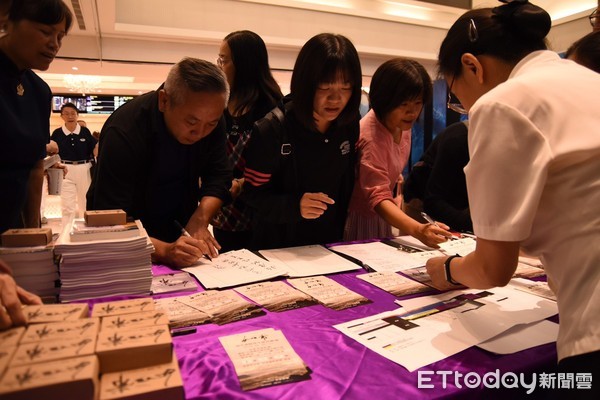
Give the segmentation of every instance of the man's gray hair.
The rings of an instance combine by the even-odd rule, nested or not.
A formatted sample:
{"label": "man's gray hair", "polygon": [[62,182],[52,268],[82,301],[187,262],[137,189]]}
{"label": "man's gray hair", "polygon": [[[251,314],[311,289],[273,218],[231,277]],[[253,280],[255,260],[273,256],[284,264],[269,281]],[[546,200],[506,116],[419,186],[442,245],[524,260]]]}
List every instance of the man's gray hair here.
{"label": "man's gray hair", "polygon": [[213,63],[203,60],[194,58],[186,57],[173,66],[168,75],[164,85],[164,89],[171,98],[172,105],[178,105],[183,103],[185,95],[187,91],[195,92],[226,93],[227,100],[229,96],[229,87],[226,77],[220,68]]}

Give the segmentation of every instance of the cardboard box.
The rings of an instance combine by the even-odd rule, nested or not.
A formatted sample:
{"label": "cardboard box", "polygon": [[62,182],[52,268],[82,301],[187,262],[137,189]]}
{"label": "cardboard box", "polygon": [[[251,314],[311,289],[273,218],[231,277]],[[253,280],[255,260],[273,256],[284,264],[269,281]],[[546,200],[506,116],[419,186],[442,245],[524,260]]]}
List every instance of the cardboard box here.
{"label": "cardboard box", "polygon": [[44,246],[52,241],[52,232],[51,228],[30,228],[26,229],[10,229],[1,234],[2,246],[9,247],[21,247]]}
{"label": "cardboard box", "polygon": [[94,211],[86,211],[84,214],[84,218],[87,226],[96,226],[119,225],[124,225],[127,221],[127,217],[125,211],[121,210],[98,210]]}
{"label": "cardboard box", "polygon": [[0,397],[4,400],[30,400],[34,399],[53,400],[75,399],[82,400],[93,400],[98,386],[98,361],[96,356],[85,356],[44,363],[32,364],[9,368],[0,381]]}
{"label": "cardboard box", "polygon": [[54,304],[32,305],[23,306],[23,312],[25,315],[28,324],[37,323],[60,322],[75,320],[87,317],[89,312],[89,305],[85,303],[83,304]]}
{"label": "cardboard box", "polygon": [[96,342],[96,337],[84,336],[85,337],[72,336],[68,336],[61,339],[55,340],[49,340],[30,343],[20,344],[16,350],[10,363],[10,367],[36,363],[52,361],[69,358],[94,354]]}
{"label": "cardboard box", "polygon": [[101,373],[115,372],[146,367],[170,362],[172,355],[172,342],[168,325],[153,326],[140,328],[133,330],[101,330],[98,336],[96,347],[96,353],[100,361],[100,367]]}
{"label": "cardboard box", "polygon": [[110,302],[100,303],[94,304],[91,315],[93,317],[102,317],[111,316],[155,310],[155,307],[153,299],[148,297],[149,298],[144,298]]}
{"label": "cardboard box", "polygon": [[146,368],[130,370],[120,372],[103,374],[100,381],[100,400],[184,400],[184,392],[182,380],[177,360],[174,354],[171,362]]}
{"label": "cardboard box", "polygon": [[155,310],[151,311],[147,311],[130,314],[126,314],[106,317],[103,317],[101,323],[101,331],[117,329],[124,330],[130,330],[148,326],[163,325],[168,325],[169,321],[168,314],[161,310]]}
{"label": "cardboard box", "polygon": [[56,322],[36,324],[30,325],[25,332],[20,341],[21,344],[28,343],[33,343],[45,340],[54,340],[69,337],[89,337],[96,338],[100,327],[100,318],[83,318],[77,320],[62,322]]}

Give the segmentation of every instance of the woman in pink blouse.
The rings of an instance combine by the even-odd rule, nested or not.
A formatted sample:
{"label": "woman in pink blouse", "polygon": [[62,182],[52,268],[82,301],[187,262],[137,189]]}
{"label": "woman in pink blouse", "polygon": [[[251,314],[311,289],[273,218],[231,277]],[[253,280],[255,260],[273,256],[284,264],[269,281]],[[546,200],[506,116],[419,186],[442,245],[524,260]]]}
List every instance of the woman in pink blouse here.
{"label": "woman in pink blouse", "polygon": [[411,148],[411,128],[421,112],[424,102],[429,101],[432,94],[432,85],[430,77],[422,65],[415,61],[399,58],[394,58],[379,66],[372,79],[369,97],[372,110],[360,121],[360,137],[357,144],[358,162],[356,178],[345,229],[345,240],[356,240],[391,237],[391,226],[397,227],[402,233],[413,236],[425,244],[434,247],[451,236],[444,224],[422,224],[406,215],[402,210],[393,189],[402,182],[402,171],[407,164]]}

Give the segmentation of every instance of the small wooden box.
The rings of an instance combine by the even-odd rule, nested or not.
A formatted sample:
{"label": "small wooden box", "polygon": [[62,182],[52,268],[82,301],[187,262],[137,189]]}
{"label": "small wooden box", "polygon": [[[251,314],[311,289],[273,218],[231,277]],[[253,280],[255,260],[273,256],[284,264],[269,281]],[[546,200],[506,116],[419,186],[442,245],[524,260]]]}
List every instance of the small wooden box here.
{"label": "small wooden box", "polygon": [[9,368],[0,381],[0,399],[5,400],[29,400],[33,399],[54,400],[74,399],[83,400],[93,400],[98,386],[98,358],[92,355],[44,363],[26,365]]}
{"label": "small wooden box", "polygon": [[139,299],[135,299],[101,303],[95,304],[91,312],[92,317],[104,317],[141,312],[146,311],[151,311],[155,309],[155,305],[152,298],[141,298]]}
{"label": "small wooden box", "polygon": [[0,348],[15,347],[19,342],[26,331],[26,327],[17,327],[4,331],[0,331]]}
{"label": "small wooden box", "polygon": [[16,350],[16,346],[8,347],[4,346],[0,346],[0,378],[2,377],[4,372],[10,363],[14,354]]}
{"label": "small wooden box", "polygon": [[55,340],[47,340],[31,343],[20,344],[13,356],[10,365],[11,367],[30,364],[46,362],[69,358],[94,354],[96,341],[96,337],[86,336],[81,337],[74,335],[70,336],[66,336],[61,339]]}
{"label": "small wooden box", "polygon": [[153,311],[148,311],[105,317],[102,318],[101,327],[101,331],[117,329],[122,330],[131,330],[143,327],[161,325],[169,325],[169,319],[167,313],[162,310],[151,310]]}
{"label": "small wooden box", "polygon": [[155,326],[144,327],[133,330],[103,330],[99,333],[96,348],[96,353],[100,361],[100,367],[101,373],[114,372],[151,366],[170,362],[172,355],[172,341],[168,325],[159,325]]}
{"label": "small wooden box", "polygon": [[37,323],[59,322],[75,320],[87,317],[89,312],[89,308],[88,304],[44,304],[42,305],[26,305],[23,309],[28,324]]}
{"label": "small wooden box", "polygon": [[95,211],[86,211],[84,214],[84,218],[87,226],[97,226],[118,225],[122,225],[126,224],[127,220],[127,216],[124,210],[97,210]]}
{"label": "small wooden box", "polygon": [[171,362],[150,367],[113,373],[103,374],[100,383],[100,400],[111,400],[115,399],[124,400],[184,400],[184,394],[183,385],[177,360],[174,354]]}
{"label": "small wooden box", "polygon": [[1,234],[2,246],[9,247],[21,247],[44,246],[52,241],[52,230],[49,228],[30,228],[26,229],[10,229]]}
{"label": "small wooden box", "polygon": [[53,322],[49,323],[33,324],[29,326],[19,342],[22,344],[27,343],[31,343],[48,340],[54,340],[69,337],[89,337],[96,338],[100,327],[100,322],[99,318],[84,318],[76,320],[63,322]]}

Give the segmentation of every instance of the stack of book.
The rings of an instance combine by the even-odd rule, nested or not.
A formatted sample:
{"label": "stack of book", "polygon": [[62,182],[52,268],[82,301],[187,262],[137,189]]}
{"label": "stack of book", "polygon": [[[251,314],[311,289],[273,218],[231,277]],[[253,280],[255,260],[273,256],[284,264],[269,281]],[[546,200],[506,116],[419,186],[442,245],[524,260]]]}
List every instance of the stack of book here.
{"label": "stack of book", "polygon": [[40,245],[16,247],[0,247],[0,259],[11,267],[15,281],[23,288],[41,297],[45,302],[52,303],[57,302],[59,279],[58,270],[53,253],[54,241],[44,245]]}
{"label": "stack of book", "polygon": [[55,245],[55,254],[60,257],[59,266],[61,284],[60,293],[60,301],[65,302],[120,295],[149,294],[152,280],[151,269],[151,254],[154,249],[150,240],[140,221],[135,221],[134,226],[129,224],[106,227],[92,227],[86,228],[82,220],[77,219],[66,225]]}

